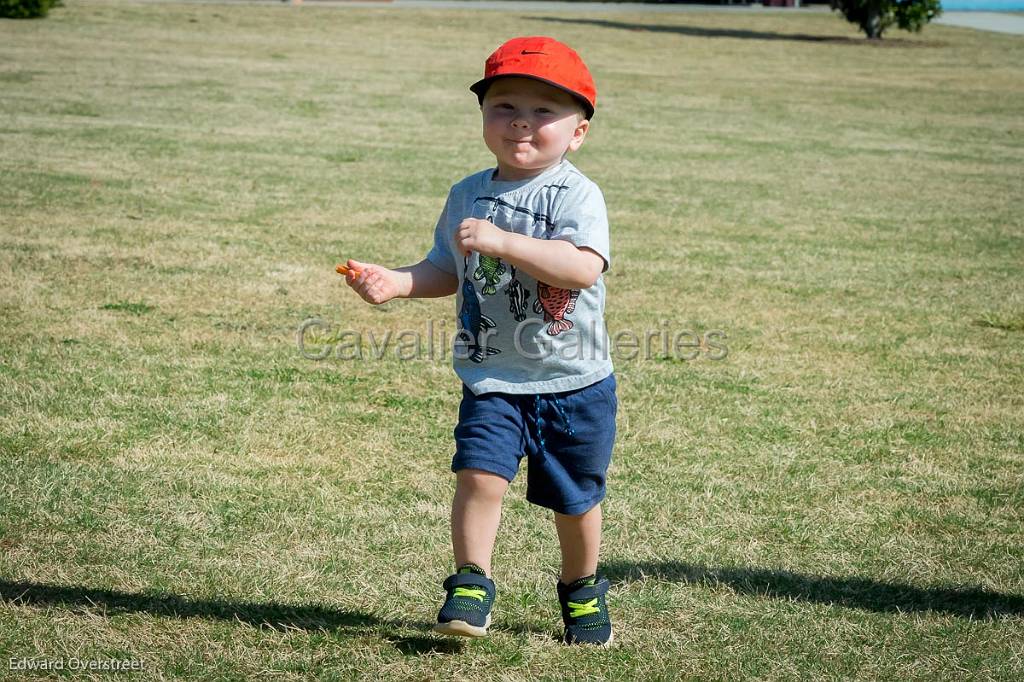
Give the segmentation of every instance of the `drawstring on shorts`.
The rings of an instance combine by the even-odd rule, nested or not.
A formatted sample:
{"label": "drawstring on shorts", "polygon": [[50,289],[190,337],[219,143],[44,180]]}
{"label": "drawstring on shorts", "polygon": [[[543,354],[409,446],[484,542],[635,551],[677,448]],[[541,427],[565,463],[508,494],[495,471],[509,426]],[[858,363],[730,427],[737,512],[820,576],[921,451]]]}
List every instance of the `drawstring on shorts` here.
{"label": "drawstring on shorts", "polygon": [[[534,395],[533,410],[533,416],[539,448],[539,454],[546,455],[544,433],[544,424],[541,412],[541,394]],[[561,402],[557,396],[552,395],[551,402],[555,410],[563,425],[563,432],[570,436],[574,436],[574,430],[570,420]]]}
{"label": "drawstring on shorts", "polygon": [[567,435],[572,436],[575,434],[571,423],[558,397],[553,397],[552,402],[555,408],[562,420],[566,428]]}

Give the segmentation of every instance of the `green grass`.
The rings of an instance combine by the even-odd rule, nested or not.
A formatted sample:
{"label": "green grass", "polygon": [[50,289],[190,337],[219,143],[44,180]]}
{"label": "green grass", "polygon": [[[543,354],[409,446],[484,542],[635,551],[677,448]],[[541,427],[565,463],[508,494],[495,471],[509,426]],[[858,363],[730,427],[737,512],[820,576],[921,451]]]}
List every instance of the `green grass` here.
{"label": "green grass", "polygon": [[[1021,187],[1024,152],[1024,43],[1017,37],[936,26],[871,45],[829,14],[575,14],[84,2],[69,1],[44,21],[0,22],[0,453],[0,658],[141,658],[148,677],[387,679],[959,678],[1018,679],[1024,674],[1024,198]],[[451,300],[405,301],[371,309],[344,289],[332,266],[347,256],[396,265],[422,259],[449,184],[490,164],[469,85],[499,41],[516,34],[552,34],[578,47],[596,75],[600,99],[590,138],[573,160],[604,189],[613,225],[613,267],[607,277],[610,330],[723,331],[726,358],[619,360],[619,436],[605,509],[604,569],[611,578],[617,646],[601,653],[561,648],[554,582],[560,556],[550,515],[525,503],[522,476],[509,492],[495,555],[497,618],[487,641],[446,641],[429,633],[450,567],[451,435],[459,386],[446,360],[373,358],[367,335],[454,325]],[[305,360],[296,348],[296,329],[310,316],[330,322],[321,343],[348,329],[364,333],[364,360]]]}

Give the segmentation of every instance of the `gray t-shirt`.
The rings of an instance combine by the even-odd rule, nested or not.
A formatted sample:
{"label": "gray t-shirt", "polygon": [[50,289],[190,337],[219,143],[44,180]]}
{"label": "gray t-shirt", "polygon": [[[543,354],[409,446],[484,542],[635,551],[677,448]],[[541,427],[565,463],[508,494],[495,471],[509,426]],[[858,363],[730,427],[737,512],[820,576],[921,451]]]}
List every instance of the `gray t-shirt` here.
{"label": "gray t-shirt", "polygon": [[604,258],[606,271],[610,263],[608,220],[601,190],[568,161],[563,162],[533,178],[515,182],[493,181],[494,168],[474,174],[453,186],[435,230],[434,246],[426,258],[439,269],[456,275],[461,282],[456,299],[458,330],[454,342],[454,370],[475,395],[490,392],[529,394],[558,392],[585,387],[610,375],[613,370],[604,318],[605,287],[602,276],[587,290],[568,290],[549,286],[503,261],[474,252],[467,258],[456,252],[453,236],[460,222],[469,217],[489,220],[501,229],[541,239],[561,239],[593,250]]}

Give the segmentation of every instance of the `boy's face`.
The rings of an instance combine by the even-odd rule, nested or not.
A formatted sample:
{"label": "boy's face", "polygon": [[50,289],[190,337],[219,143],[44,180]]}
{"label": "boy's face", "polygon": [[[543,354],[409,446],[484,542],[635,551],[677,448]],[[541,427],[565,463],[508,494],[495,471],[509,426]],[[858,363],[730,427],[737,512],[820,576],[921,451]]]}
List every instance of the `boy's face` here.
{"label": "boy's face", "polygon": [[536,80],[516,77],[506,77],[494,81],[487,90],[482,106],[484,141],[496,157],[498,168],[497,180],[518,180],[534,176],[560,162],[567,151],[576,151],[582,144],[589,128],[589,121],[583,118],[580,107],[571,95],[559,89]]}

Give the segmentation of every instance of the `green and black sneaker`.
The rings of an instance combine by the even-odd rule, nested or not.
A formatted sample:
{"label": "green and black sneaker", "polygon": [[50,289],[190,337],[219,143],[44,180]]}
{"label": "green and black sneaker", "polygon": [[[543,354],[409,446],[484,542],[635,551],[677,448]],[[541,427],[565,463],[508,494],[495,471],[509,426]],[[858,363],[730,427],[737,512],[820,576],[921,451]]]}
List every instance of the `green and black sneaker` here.
{"label": "green and black sneaker", "polygon": [[495,583],[487,577],[484,570],[473,564],[466,564],[458,569],[456,573],[445,580],[443,586],[447,592],[447,598],[438,615],[438,623],[433,627],[434,631],[442,634],[472,637],[484,637],[491,622],[491,610],[495,597]]}
{"label": "green and black sneaker", "polygon": [[563,644],[590,644],[602,646],[611,645],[613,638],[612,628],[605,597],[610,586],[606,577],[593,575],[576,580],[568,586],[559,581],[557,588],[565,629],[563,637]]}

